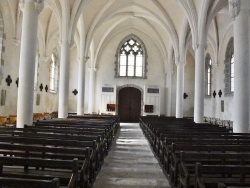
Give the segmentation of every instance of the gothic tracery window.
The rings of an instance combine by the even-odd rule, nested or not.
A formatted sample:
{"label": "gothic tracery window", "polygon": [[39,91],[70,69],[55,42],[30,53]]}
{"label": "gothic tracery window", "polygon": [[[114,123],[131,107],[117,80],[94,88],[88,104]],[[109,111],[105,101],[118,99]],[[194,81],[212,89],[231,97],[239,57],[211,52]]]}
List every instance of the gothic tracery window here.
{"label": "gothic tracery window", "polygon": [[116,77],[127,77],[146,78],[146,52],[145,48],[139,38],[133,35],[126,37],[126,40],[123,40],[118,49],[116,67]]}

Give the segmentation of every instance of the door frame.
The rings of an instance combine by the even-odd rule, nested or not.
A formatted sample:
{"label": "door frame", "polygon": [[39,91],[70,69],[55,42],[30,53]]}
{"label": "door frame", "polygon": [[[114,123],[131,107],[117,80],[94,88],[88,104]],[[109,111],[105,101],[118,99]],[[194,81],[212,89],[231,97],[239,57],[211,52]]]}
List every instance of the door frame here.
{"label": "door frame", "polygon": [[[139,86],[132,84],[124,84],[126,85],[119,86],[117,87],[116,94],[116,99],[117,109],[118,109],[119,103],[119,93],[121,89],[129,87],[132,87],[137,89],[140,90],[141,94],[141,109],[140,114],[142,117],[143,111],[143,107],[144,103],[143,102],[144,90]],[[118,115],[118,110],[116,111],[116,115]]]}

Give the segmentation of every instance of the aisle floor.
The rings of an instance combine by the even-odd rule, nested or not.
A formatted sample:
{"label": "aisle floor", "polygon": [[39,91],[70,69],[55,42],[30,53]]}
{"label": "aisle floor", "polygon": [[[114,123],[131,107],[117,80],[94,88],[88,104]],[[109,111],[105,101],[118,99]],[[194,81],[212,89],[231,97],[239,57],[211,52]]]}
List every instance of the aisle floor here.
{"label": "aisle floor", "polygon": [[114,142],[110,151],[106,158],[101,170],[98,175],[95,183],[93,187],[96,188],[164,188],[172,187],[169,184],[167,179],[152,152],[148,142],[139,126],[139,123],[121,123],[119,132],[118,133],[116,141]]}

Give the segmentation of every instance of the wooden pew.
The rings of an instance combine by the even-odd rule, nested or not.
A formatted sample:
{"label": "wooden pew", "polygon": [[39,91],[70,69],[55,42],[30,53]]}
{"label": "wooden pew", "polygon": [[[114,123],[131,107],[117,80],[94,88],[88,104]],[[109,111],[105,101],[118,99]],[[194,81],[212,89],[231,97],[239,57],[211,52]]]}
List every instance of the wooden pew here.
{"label": "wooden pew", "polygon": [[55,178],[51,180],[42,180],[32,179],[22,178],[4,177],[0,177],[0,188],[4,187],[21,188],[33,187],[40,188],[60,188],[60,183],[58,178]]}
{"label": "wooden pew", "polygon": [[72,140],[54,139],[48,138],[42,137],[44,138],[30,137],[25,137],[1,136],[0,134],[0,140],[3,144],[4,143],[21,144],[42,146],[46,146],[51,147],[51,146],[56,147],[72,148],[77,148],[81,149],[85,148],[89,148],[91,152],[90,158],[90,162],[92,167],[93,173],[97,173],[95,172],[98,171],[101,166],[100,161],[100,154],[98,153],[96,141],[95,140],[91,141],[82,141]]}
{"label": "wooden pew", "polygon": [[246,184],[246,186],[249,186],[250,182],[250,176],[249,178],[250,172],[250,166],[242,165],[203,165],[200,163],[196,163],[195,172],[195,187],[200,188],[211,187],[211,188],[215,187],[216,188],[218,186],[218,182],[221,183],[228,184],[239,184],[237,185],[242,184],[240,185]]}
{"label": "wooden pew", "polygon": [[78,187],[78,169],[79,171],[78,159],[68,160],[43,159],[30,158],[24,157],[10,157],[0,156],[1,172],[0,177],[10,178],[15,178],[43,180],[51,180],[56,177],[60,179],[60,186],[66,186],[69,188],[74,188]]}
{"label": "wooden pew", "polygon": [[181,151],[185,151],[202,152],[217,152],[221,153],[228,152],[239,152],[243,153],[244,152],[246,153],[250,151],[250,145],[198,145],[200,144],[195,145],[183,144],[178,144],[172,143],[172,145],[171,146],[167,146],[166,151],[164,158],[164,161],[166,165],[165,168],[165,169],[169,174],[170,163],[174,161],[173,156],[176,155],[180,154]]}
{"label": "wooden pew", "polygon": [[[107,152],[107,148],[104,142],[104,136],[102,135],[100,136],[99,134],[95,135],[91,135],[83,133],[75,135],[76,134],[71,134],[70,135],[71,131],[63,130],[59,130],[51,131],[53,130],[48,131],[42,130],[38,130],[34,131],[33,129],[31,130],[28,128],[23,129],[13,128],[5,128],[0,130],[0,136],[24,137],[31,139],[31,138],[50,139],[57,139],[67,141],[67,140],[72,141],[70,140],[89,142],[93,143],[94,140],[96,143],[96,147],[95,147],[97,155],[99,161],[97,162],[102,163]],[[92,148],[91,144],[88,147]]]}
{"label": "wooden pew", "polygon": [[180,158],[178,161],[176,158],[174,166],[170,165],[170,172],[172,181],[175,186],[177,185],[178,180],[178,184],[182,187],[190,186],[191,183],[194,182],[195,170],[195,166],[196,162],[199,162],[206,165],[250,165],[250,153],[219,153],[209,152],[211,153],[205,152],[183,152],[183,150],[180,154]]}
{"label": "wooden pew", "polygon": [[80,170],[79,174],[80,184],[85,186],[93,184],[94,178],[95,178],[95,174],[91,173],[93,172],[92,168],[93,168],[90,162],[90,152],[88,148],[81,149],[79,148],[73,148],[55,147],[49,146],[51,147],[22,144],[0,143],[0,154],[4,155],[5,156],[12,156],[25,157],[49,159],[68,160],[73,160],[74,158],[78,158],[78,163]]}

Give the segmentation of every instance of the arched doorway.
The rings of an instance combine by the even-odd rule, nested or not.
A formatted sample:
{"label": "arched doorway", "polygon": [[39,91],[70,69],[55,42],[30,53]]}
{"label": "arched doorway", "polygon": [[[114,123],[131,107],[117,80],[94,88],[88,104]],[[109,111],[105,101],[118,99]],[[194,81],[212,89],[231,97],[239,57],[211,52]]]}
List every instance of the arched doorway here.
{"label": "arched doorway", "polygon": [[120,121],[123,122],[138,122],[139,120],[140,115],[141,111],[141,92],[140,90],[133,87],[124,87],[126,88],[122,88],[119,92],[118,110],[118,114],[120,117]]}

